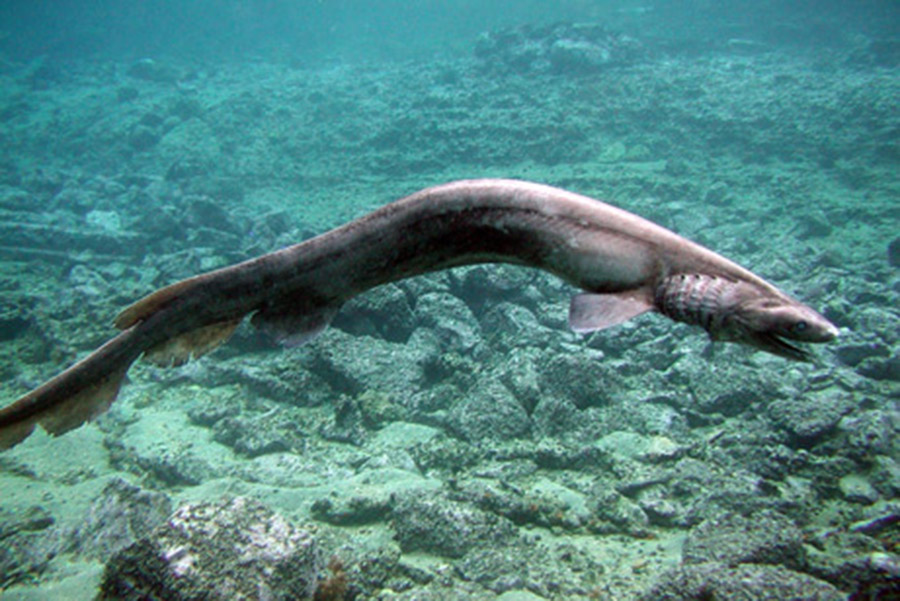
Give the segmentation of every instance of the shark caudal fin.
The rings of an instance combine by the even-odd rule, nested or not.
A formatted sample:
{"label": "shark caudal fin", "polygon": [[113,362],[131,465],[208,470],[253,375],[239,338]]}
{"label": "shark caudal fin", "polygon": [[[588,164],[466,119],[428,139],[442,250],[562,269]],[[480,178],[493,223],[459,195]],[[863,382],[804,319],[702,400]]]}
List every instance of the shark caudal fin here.
{"label": "shark caudal fin", "polygon": [[139,353],[133,349],[135,338],[132,329],[118,335],[87,357],[6,407],[0,408],[0,450],[8,449],[28,437],[38,424],[51,435],[59,435],[76,428],[106,411],[115,399],[130,365]]}
{"label": "shark caudal fin", "polygon": [[191,278],[159,290],[125,309],[115,320],[116,326],[124,330],[101,347],[60,374],[6,407],[0,408],[0,450],[8,449],[28,437],[38,424],[51,435],[62,434],[92,420],[107,410],[116,398],[129,367],[141,354],[149,362],[162,367],[177,366],[208,353],[226,341],[236,329],[243,317],[212,324],[203,325],[161,342],[156,332],[141,323],[168,307],[182,296],[190,293],[198,278]]}

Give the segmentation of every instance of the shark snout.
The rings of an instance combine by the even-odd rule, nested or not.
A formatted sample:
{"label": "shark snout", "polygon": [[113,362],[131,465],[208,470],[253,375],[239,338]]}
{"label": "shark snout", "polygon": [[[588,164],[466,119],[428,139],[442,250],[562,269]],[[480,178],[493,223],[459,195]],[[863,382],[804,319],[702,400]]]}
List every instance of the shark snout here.
{"label": "shark snout", "polygon": [[819,313],[808,307],[802,306],[801,313],[790,326],[789,331],[785,334],[798,341],[817,343],[822,343],[829,342],[837,338],[840,334],[840,329],[829,320]]}

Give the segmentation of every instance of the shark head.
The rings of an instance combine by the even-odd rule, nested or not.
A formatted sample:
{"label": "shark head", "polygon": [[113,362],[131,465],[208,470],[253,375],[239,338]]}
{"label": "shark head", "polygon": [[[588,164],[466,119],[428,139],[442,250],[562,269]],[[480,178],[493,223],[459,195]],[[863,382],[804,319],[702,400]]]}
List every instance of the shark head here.
{"label": "shark head", "polygon": [[656,288],[653,308],[675,320],[703,327],[713,340],[737,342],[789,359],[811,362],[812,354],[792,342],[821,343],[831,341],[838,336],[839,330],[822,315],[774,288],[747,281],[739,281],[728,277],[706,274],[677,274],[664,279]]}
{"label": "shark head", "polygon": [[834,340],[839,334],[838,328],[822,315],[809,307],[787,296],[751,296],[733,306],[731,319],[727,320],[722,338],[743,343],[785,358],[803,361],[811,361],[812,354],[806,350],[791,343],[824,343]]}

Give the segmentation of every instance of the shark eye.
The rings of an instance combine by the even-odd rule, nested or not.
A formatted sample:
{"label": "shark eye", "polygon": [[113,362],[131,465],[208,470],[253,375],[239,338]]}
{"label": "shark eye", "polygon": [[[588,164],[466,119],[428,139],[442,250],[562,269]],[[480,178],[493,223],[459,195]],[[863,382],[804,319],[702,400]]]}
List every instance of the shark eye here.
{"label": "shark eye", "polygon": [[805,332],[808,328],[808,323],[802,320],[797,322],[792,326],[792,330],[796,333],[801,333]]}

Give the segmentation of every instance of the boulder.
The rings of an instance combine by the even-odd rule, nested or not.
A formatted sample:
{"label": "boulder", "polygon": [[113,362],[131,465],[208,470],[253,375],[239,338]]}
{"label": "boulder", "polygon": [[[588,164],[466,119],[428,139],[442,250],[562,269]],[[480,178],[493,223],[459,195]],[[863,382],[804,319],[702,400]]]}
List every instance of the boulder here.
{"label": "boulder", "polygon": [[114,555],[106,565],[97,601],[136,601],[146,599],[165,599],[169,601],[204,600],[312,600],[323,568],[316,541],[310,532],[298,529],[257,501],[245,498],[236,498],[220,503],[201,503],[184,505],[150,535]]}

